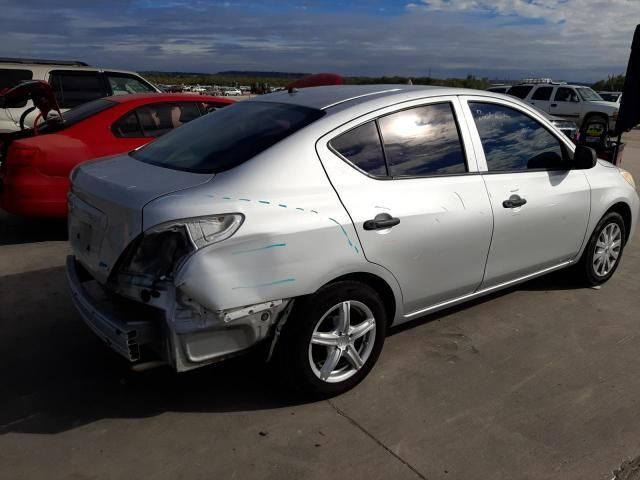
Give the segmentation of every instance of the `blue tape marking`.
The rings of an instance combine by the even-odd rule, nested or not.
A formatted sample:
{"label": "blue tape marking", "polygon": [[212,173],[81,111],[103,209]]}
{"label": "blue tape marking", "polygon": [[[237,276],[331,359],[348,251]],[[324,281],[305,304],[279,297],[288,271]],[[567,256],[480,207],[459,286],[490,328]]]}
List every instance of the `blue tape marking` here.
{"label": "blue tape marking", "polygon": [[252,200],[244,198],[239,198],[240,201],[244,201],[249,202]]}
{"label": "blue tape marking", "polygon": [[263,247],[253,249],[241,250],[233,252],[232,251],[232,255],[236,255],[241,254],[254,252],[261,251],[278,247],[285,247],[287,243],[279,243],[277,244],[273,244]]}
{"label": "blue tape marking", "polygon": [[268,204],[272,203],[271,202],[262,200],[259,200],[259,203]]}
{"label": "blue tape marking", "polygon": [[232,198],[230,197],[225,197],[227,196],[223,197],[222,198],[222,199],[229,200]]}
{"label": "blue tape marking", "polygon": [[257,288],[277,285],[285,283],[294,282],[295,282],[295,278],[287,278],[285,279],[279,280],[267,283],[260,284],[249,286],[240,286],[232,287],[232,290],[242,289]]}
{"label": "blue tape marking", "polygon": [[215,196],[211,194],[206,194],[206,196],[211,198],[215,198]]}
{"label": "blue tape marking", "polygon": [[280,207],[287,208],[287,205],[283,204],[279,204]]}
{"label": "blue tape marking", "polygon": [[314,210],[309,210],[312,212],[316,214],[318,214],[318,212]]}
{"label": "blue tape marking", "polygon": [[304,211],[304,209],[299,207],[296,207],[296,210],[303,211]]}

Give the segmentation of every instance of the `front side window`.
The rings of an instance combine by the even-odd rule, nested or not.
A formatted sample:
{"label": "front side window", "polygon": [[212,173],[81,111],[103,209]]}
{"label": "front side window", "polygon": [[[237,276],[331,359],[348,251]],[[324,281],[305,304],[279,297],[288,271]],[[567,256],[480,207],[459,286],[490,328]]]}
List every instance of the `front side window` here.
{"label": "front side window", "polygon": [[579,102],[578,96],[574,89],[566,87],[559,87],[556,92],[554,100],[560,102]]}
{"label": "front side window", "polygon": [[109,93],[106,87],[103,76],[98,72],[76,71],[51,71],[49,82],[53,90],[58,103],[61,108],[72,108],[92,100],[107,96]]}
{"label": "front side window", "polygon": [[139,93],[152,93],[156,91],[148,84],[144,83],[141,79],[134,77],[136,76],[121,73],[109,72],[105,72],[110,85],[113,95],[119,95]]}
{"label": "front side window", "polygon": [[374,120],[347,132],[334,139],[330,142],[330,146],[357,167],[367,173],[376,176],[387,176],[387,171],[384,156],[377,127]]}
{"label": "front side window", "polygon": [[518,98],[523,99],[527,96],[533,87],[529,85],[517,85],[519,86],[514,86],[510,88],[507,92],[507,94],[514,96]]}
{"label": "front side window", "polygon": [[564,152],[559,140],[534,119],[514,109],[502,105],[470,102],[469,106],[473,115],[483,147],[489,172],[519,171],[537,169],[545,169],[549,170],[564,169]]}
{"label": "front side window", "polygon": [[411,176],[419,176],[463,173],[467,171],[465,157],[451,103],[441,103],[413,108],[382,117],[378,120],[382,137],[390,176],[394,177]]}
{"label": "front side window", "polygon": [[135,158],[141,161],[168,168],[199,173],[217,173],[228,170],[250,159],[323,116],[324,112],[320,110],[294,105],[271,102],[246,101],[239,102],[204,116],[166,135],[131,154]]}
{"label": "front side window", "polygon": [[550,99],[553,89],[553,87],[540,87],[533,93],[531,100],[547,101]]}

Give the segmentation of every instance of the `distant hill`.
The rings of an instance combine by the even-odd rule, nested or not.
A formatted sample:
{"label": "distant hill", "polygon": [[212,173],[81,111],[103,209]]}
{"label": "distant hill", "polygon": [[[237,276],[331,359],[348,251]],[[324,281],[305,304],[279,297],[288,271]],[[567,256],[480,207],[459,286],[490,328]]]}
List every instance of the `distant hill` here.
{"label": "distant hill", "polygon": [[223,71],[217,73],[217,75],[226,76],[235,76],[254,77],[277,78],[293,79],[300,78],[310,75],[309,73],[302,73],[280,72],[247,71]]}

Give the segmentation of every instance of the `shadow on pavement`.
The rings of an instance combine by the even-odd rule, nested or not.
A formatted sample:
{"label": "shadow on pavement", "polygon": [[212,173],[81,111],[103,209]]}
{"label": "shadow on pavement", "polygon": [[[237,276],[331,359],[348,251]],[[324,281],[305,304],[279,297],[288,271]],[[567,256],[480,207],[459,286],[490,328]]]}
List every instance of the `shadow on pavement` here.
{"label": "shadow on pavement", "polygon": [[[63,267],[49,269],[2,277],[0,292],[0,311],[10,313],[3,316],[0,340],[0,377],[3,381],[0,397],[0,434],[11,432],[54,434],[107,418],[145,418],[168,412],[217,412],[263,410],[295,405],[303,401],[276,381],[276,377],[264,362],[260,351],[219,364],[180,374],[174,373],[168,366],[137,373],[131,371],[127,362],[105,346],[81,321],[70,300]],[[392,330],[391,335],[509,293],[517,289],[570,288],[570,276],[555,274],[544,279],[538,280],[415,320]]]}
{"label": "shadow on pavement", "polygon": [[67,241],[67,224],[66,220],[51,219],[36,219],[19,217],[0,210],[0,245],[9,245],[48,241]]}

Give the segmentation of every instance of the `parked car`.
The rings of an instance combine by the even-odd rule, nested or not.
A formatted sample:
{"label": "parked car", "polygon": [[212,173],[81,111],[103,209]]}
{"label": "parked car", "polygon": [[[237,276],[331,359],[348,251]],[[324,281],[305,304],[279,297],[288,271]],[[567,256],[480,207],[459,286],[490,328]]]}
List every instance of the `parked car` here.
{"label": "parked car", "polygon": [[224,96],[237,96],[242,95],[242,93],[240,89],[232,87],[223,87],[222,90]]}
{"label": "parked car", "polygon": [[0,136],[0,207],[14,214],[38,217],[67,217],[68,176],[73,167],[84,161],[99,157],[127,152],[137,148],[179,126],[203,115],[213,108],[217,108],[233,103],[230,99],[182,94],[138,94],[123,96],[115,96],[94,100],[63,113],[63,118],[55,117],[50,119],[36,131],[31,129],[7,134]]}
{"label": "parked car", "polygon": [[605,101],[594,91],[588,87],[576,85],[569,85],[562,83],[545,83],[513,85],[506,93],[523,100],[550,114],[575,122],[581,128],[583,123],[600,122],[607,124],[610,131],[614,130],[619,108],[618,104]]}
{"label": "parked car", "polygon": [[593,150],[574,144],[531,106],[514,98],[480,91],[433,87],[371,85],[306,88],[293,93],[281,92],[242,102],[195,121],[131,153],[82,165],[73,170],[68,231],[73,253],[66,267],[74,301],[82,317],[99,337],[130,361],[145,361],[145,350],[159,356],[178,371],[190,370],[262,345],[296,386],[318,396],[339,394],[354,386],[371,371],[381,351],[387,328],[565,267],[576,267],[575,276],[590,286],[606,282],[616,270],[626,242],[636,226],[639,202],[630,173],[597,159]]}
{"label": "parked car", "polygon": [[[80,61],[63,61],[8,58],[0,58],[0,91],[14,86],[23,80],[45,80],[51,85],[60,108],[64,111],[95,99],[108,96],[125,94],[159,92],[155,86],[134,72],[121,70],[97,68]],[[26,100],[23,105],[8,109],[0,109],[0,133],[18,130],[21,116],[25,111],[33,106],[32,101]],[[38,114],[34,111],[26,117],[26,124],[32,124]]]}
{"label": "parked car", "polygon": [[597,91],[598,95],[604,100],[608,102],[611,102],[616,103],[619,105],[621,103],[622,93],[623,92],[605,91]]}

